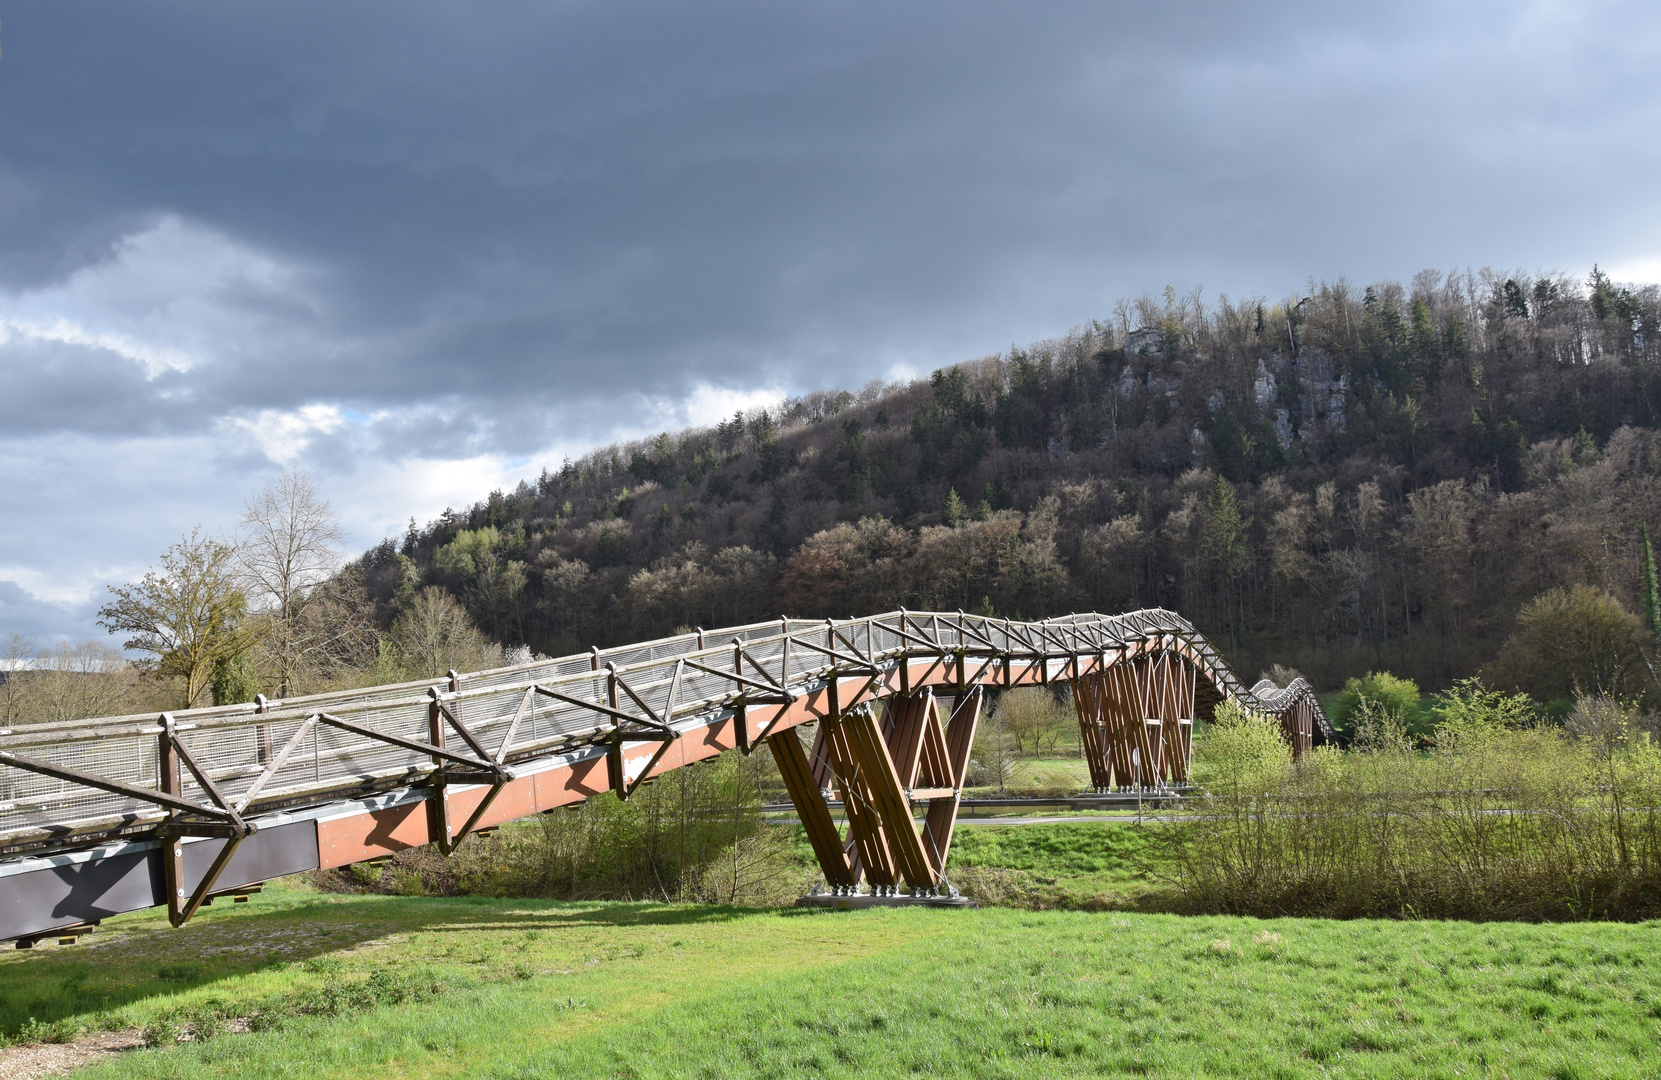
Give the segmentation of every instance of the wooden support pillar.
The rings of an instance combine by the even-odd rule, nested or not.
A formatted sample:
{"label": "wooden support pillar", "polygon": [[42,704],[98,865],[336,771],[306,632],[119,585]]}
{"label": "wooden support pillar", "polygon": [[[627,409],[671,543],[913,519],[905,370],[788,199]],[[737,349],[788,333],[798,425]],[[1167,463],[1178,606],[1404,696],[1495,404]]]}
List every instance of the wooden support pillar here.
{"label": "wooden support pillar", "polygon": [[1174,783],[1185,784],[1189,781],[1192,750],[1193,719],[1183,718],[1175,721],[1175,736],[1173,744],[1168,750],[1171,760],[1171,773]]}
{"label": "wooden support pillar", "polygon": [[952,715],[943,732],[944,765],[951,783],[952,793],[948,796],[935,796],[930,800],[923,831],[924,844],[935,886],[945,879],[945,868],[953,838],[969,761],[984,695],[978,686],[956,699]]}
{"label": "wooden support pillar", "polygon": [[[435,769],[431,777],[432,792],[427,802],[429,835],[446,855],[450,850],[451,826],[448,808],[449,795],[442,768],[445,760],[435,755],[432,759]],[[428,690],[428,737],[431,745],[440,748],[445,748],[445,731],[438,690],[434,687]]]}
{"label": "wooden support pillar", "polygon": [[766,741],[774,756],[785,784],[829,885],[835,888],[852,888],[858,880],[838,832],[822,790],[816,781],[796,730],[789,730],[769,737]]}
{"label": "wooden support pillar", "polygon": [[1089,770],[1092,787],[1098,791],[1107,791],[1114,781],[1105,708],[1107,672],[1100,672],[1071,680],[1071,693],[1080,728],[1081,747]]}
{"label": "wooden support pillar", "polygon": [[1107,693],[1104,703],[1105,732],[1109,743],[1109,754],[1112,765],[1114,785],[1122,789],[1138,785],[1138,731],[1145,716],[1143,662],[1139,659],[1122,661],[1108,670],[1108,678],[1104,684]]}
{"label": "wooden support pillar", "polygon": [[1139,744],[1139,785],[1145,788],[1159,787],[1163,779],[1164,740],[1164,721],[1158,718],[1145,718],[1141,728],[1142,739]]}
{"label": "wooden support pillar", "polygon": [[903,789],[891,755],[871,710],[859,710],[845,716],[841,726],[856,759],[866,784],[864,795],[874,816],[882,822],[894,870],[914,888],[929,888],[934,884],[918,833],[911,817],[911,804]]}
{"label": "wooden support pillar", "polygon": [[886,888],[898,884],[898,873],[883,819],[872,793],[870,777],[865,772],[844,716],[827,723],[826,744],[848,825],[846,849],[857,880],[861,873],[874,886]]}
{"label": "wooden support pillar", "polygon": [[[185,908],[188,902],[184,873],[183,836],[176,828],[163,830],[162,869],[170,922],[176,927],[183,922]],[[183,797],[181,761],[172,737],[173,724],[170,716],[164,714],[162,718],[163,731],[158,737],[158,789],[164,794],[179,798]],[[182,815],[178,809],[169,809],[169,823],[177,822]]]}
{"label": "wooden support pillar", "polygon": [[[876,890],[891,889],[903,882],[914,890],[933,890],[942,885],[983,697],[979,686],[960,694],[945,726],[932,690],[887,698],[881,718],[868,705],[822,718],[811,752],[805,754],[794,730],[767,739],[828,883],[838,889],[855,887],[863,876]],[[838,835],[824,791],[831,784],[838,790],[847,822],[847,836]],[[925,820],[920,830],[914,816],[927,803]]]}

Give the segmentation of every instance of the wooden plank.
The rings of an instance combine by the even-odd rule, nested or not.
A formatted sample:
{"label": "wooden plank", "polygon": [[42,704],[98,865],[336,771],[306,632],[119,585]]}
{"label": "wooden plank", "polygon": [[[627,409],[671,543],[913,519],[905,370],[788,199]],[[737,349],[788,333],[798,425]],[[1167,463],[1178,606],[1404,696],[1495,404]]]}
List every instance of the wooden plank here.
{"label": "wooden plank", "polygon": [[769,737],[767,741],[828,884],[834,887],[852,887],[856,882],[843,842],[795,731]]}
{"label": "wooden plank", "polygon": [[929,716],[932,711],[932,690],[925,690],[920,693],[886,699],[884,715],[889,722],[882,733],[885,741],[891,749],[894,766],[902,788],[908,789],[916,787]]}
{"label": "wooden plank", "polygon": [[1111,765],[1107,758],[1101,711],[1102,683],[1105,676],[1099,672],[1071,680],[1070,689],[1080,731],[1081,749],[1089,771],[1092,787],[1103,790],[1111,785]]}
{"label": "wooden plank", "polygon": [[948,768],[956,781],[954,794],[948,799],[938,799],[931,802],[925,820],[922,837],[935,886],[944,879],[961,800],[961,791],[966,775],[984,694],[977,686],[957,702],[944,734]]}
{"label": "wooden plank", "polygon": [[856,882],[861,873],[875,886],[891,886],[897,881],[894,861],[880,816],[870,794],[869,785],[850,742],[845,720],[826,724],[826,743],[849,828],[847,848],[850,855],[850,863]]}
{"label": "wooden plank", "polygon": [[866,794],[883,823],[896,870],[915,888],[929,888],[938,883],[928,865],[920,837],[912,818],[912,808],[904,793],[891,755],[873,716],[862,711],[846,715],[841,725],[858,760],[867,788]]}

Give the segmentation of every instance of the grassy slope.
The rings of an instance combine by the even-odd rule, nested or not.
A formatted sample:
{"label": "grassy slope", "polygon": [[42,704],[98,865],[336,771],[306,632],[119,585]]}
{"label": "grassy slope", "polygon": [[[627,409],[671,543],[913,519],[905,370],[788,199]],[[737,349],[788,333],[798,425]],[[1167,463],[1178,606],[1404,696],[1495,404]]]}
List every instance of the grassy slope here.
{"label": "grassy slope", "polygon": [[6,956],[0,986],[11,1011],[35,998],[44,1020],[64,1009],[118,1008],[132,1021],[212,996],[232,1004],[397,964],[422,964],[458,987],[444,998],[169,1049],[136,1053],[87,1077],[435,1077],[868,1075],[895,1071],[955,1076],[1654,1076],[1661,1025],[1661,958],[1656,925],[1552,925],[1285,921],[996,910],[815,913],[542,902],[339,897],[276,889],[239,908],[217,906],[181,933],[151,913],[113,920],[85,946]]}
{"label": "grassy slope", "polygon": [[1123,907],[1150,887],[1148,873],[1156,854],[1150,843],[1150,832],[1125,824],[1077,824],[995,825],[960,826],[955,835],[949,866],[955,884],[978,897],[995,897],[1000,904],[1044,909],[1063,908],[1094,910]]}
{"label": "grassy slope", "polygon": [[[1035,792],[1058,795],[1072,795],[1089,788],[1090,781],[1088,767],[1084,760],[1078,757],[1016,758],[1005,786],[1007,793],[1027,795]],[[999,791],[995,785],[991,787],[976,788],[969,793],[973,796],[997,797]]]}

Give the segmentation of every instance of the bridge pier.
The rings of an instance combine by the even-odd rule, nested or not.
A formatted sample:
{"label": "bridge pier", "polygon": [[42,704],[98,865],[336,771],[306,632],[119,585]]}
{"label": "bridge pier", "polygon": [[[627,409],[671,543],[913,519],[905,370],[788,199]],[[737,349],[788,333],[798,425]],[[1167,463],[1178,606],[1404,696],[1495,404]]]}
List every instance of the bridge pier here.
{"label": "bridge pier", "polygon": [[1080,726],[1082,746],[1095,790],[1156,789],[1188,782],[1199,668],[1173,650],[1163,650],[1127,659],[1101,670],[1071,679],[1069,683]]}
{"label": "bridge pier", "polygon": [[[811,753],[805,753],[795,730],[781,732],[766,739],[834,897],[854,894],[863,878],[878,896],[931,895],[946,887],[945,869],[984,693],[976,686],[957,698],[950,718],[943,725],[933,688],[883,698],[881,720],[870,703],[820,719]],[[846,835],[838,829],[829,805],[831,793],[840,796],[847,822]],[[915,818],[920,810],[925,816],[920,829]]]}

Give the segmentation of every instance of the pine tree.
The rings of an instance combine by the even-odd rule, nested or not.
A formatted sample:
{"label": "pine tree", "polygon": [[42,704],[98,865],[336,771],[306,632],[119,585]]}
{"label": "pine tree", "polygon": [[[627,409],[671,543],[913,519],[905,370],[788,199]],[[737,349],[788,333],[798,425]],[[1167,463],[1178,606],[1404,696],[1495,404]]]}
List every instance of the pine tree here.
{"label": "pine tree", "polygon": [[954,488],[949,488],[943,509],[943,519],[945,524],[954,528],[960,526],[967,517],[967,506]]}
{"label": "pine tree", "polygon": [[1661,591],[1658,587],[1656,566],[1650,536],[1646,525],[1641,525],[1643,545],[1642,580],[1643,604],[1646,628],[1661,642]]}

